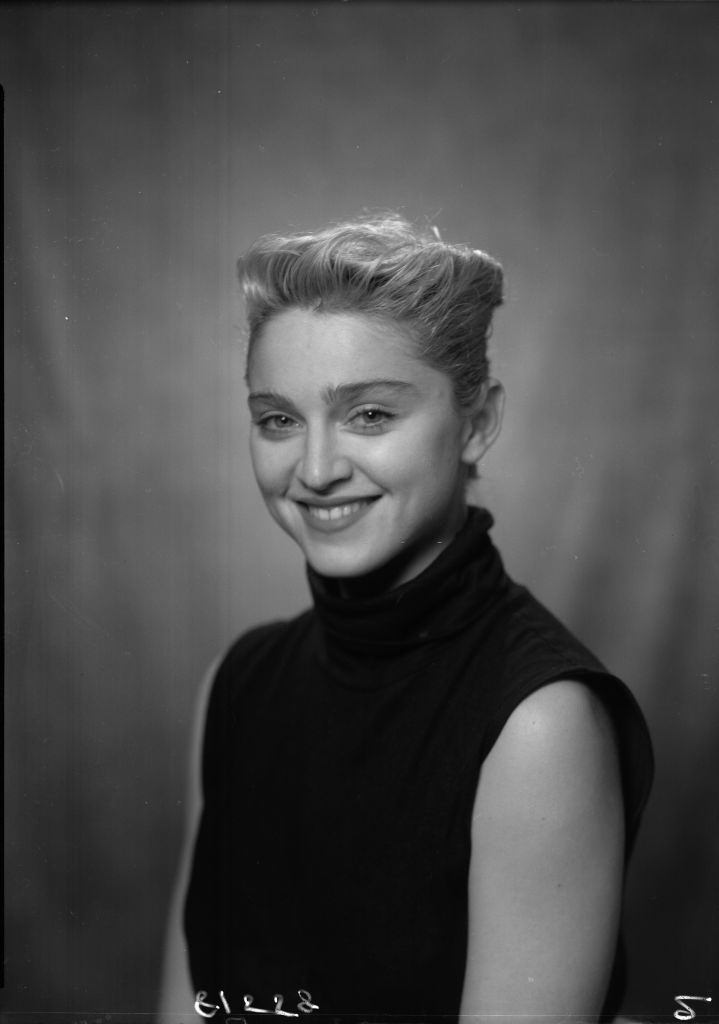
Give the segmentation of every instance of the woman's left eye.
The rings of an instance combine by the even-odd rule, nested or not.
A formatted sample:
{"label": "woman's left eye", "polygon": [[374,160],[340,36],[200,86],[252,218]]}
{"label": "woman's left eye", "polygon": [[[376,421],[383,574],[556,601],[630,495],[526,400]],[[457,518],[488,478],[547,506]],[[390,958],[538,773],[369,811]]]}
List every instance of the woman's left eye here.
{"label": "woman's left eye", "polygon": [[367,407],[355,411],[349,418],[351,425],[362,432],[379,432],[386,427],[394,417],[392,413],[390,413],[383,409],[375,407]]}

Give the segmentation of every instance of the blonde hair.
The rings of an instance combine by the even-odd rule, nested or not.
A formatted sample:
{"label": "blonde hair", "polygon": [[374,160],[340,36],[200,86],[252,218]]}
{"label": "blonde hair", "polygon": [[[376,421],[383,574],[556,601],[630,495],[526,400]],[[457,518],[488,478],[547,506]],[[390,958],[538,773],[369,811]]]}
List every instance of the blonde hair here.
{"label": "blonde hair", "polygon": [[451,245],[442,241],[436,229],[422,230],[395,214],[332,225],[314,234],[266,235],[259,238],[237,264],[245,298],[249,330],[249,353],[267,321],[277,313],[293,308],[310,309],[319,313],[356,313],[399,324],[410,331],[423,361],[448,375],[452,381],[455,399],[460,409],[472,405],[489,375],[487,348],[493,313],[503,300],[503,272],[500,264],[488,254],[464,245]]}

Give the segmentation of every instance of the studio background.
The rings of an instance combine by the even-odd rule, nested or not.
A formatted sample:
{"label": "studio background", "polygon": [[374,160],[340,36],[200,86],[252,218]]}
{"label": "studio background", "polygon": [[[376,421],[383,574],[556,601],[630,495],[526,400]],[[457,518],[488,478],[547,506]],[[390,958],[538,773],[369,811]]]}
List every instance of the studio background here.
{"label": "studio background", "polygon": [[633,687],[653,730],[657,779],[629,876],[626,917],[631,973],[625,1013],[671,1016],[680,992],[719,999],[717,778],[719,774],[717,469],[719,8],[711,4],[336,3],[303,4],[4,4],[0,10],[0,77],[5,89],[6,715],[5,988],[1,995],[9,1020],[151,1012],[156,1004],[166,915],[180,844],[193,706],[207,664],[240,632],[260,620],[292,614],[308,602],[301,557],[265,514],[250,476],[235,258],[260,232],[309,228],[368,209],[394,208],[439,225],[444,237],[487,249],[505,263],[509,295],[494,330],[494,370],[509,392],[504,433],[484,466],[480,497],[497,518],[494,535],[511,570]]}

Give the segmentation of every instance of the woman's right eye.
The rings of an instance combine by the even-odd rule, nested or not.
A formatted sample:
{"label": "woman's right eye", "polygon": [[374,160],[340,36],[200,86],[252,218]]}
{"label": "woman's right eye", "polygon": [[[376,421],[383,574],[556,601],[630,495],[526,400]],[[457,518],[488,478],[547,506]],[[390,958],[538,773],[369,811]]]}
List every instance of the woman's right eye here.
{"label": "woman's right eye", "polygon": [[255,423],[263,433],[270,435],[286,434],[294,429],[297,425],[296,421],[291,417],[285,414],[269,414],[256,420]]}

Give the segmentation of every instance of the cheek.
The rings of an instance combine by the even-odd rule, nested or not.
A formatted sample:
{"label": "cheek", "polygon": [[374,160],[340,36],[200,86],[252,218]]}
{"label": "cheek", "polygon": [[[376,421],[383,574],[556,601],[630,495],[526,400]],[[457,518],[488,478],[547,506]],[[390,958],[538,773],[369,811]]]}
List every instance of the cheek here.
{"label": "cheek", "polygon": [[456,420],[449,419],[425,424],[425,429],[418,433],[406,455],[407,459],[415,464],[420,462],[426,467],[432,467],[438,475],[445,477],[454,473],[460,460],[460,430]]}
{"label": "cheek", "polygon": [[258,438],[252,438],[250,444],[250,452],[255,478],[262,493],[267,494],[280,490],[287,475],[286,469],[287,458],[279,445],[269,443]]}
{"label": "cheek", "polygon": [[396,435],[388,445],[372,452],[371,464],[365,461],[367,471],[390,490],[431,492],[435,490],[446,491],[459,472],[459,443],[457,427],[453,422],[444,425],[428,424],[422,429],[416,429],[401,438]]}

